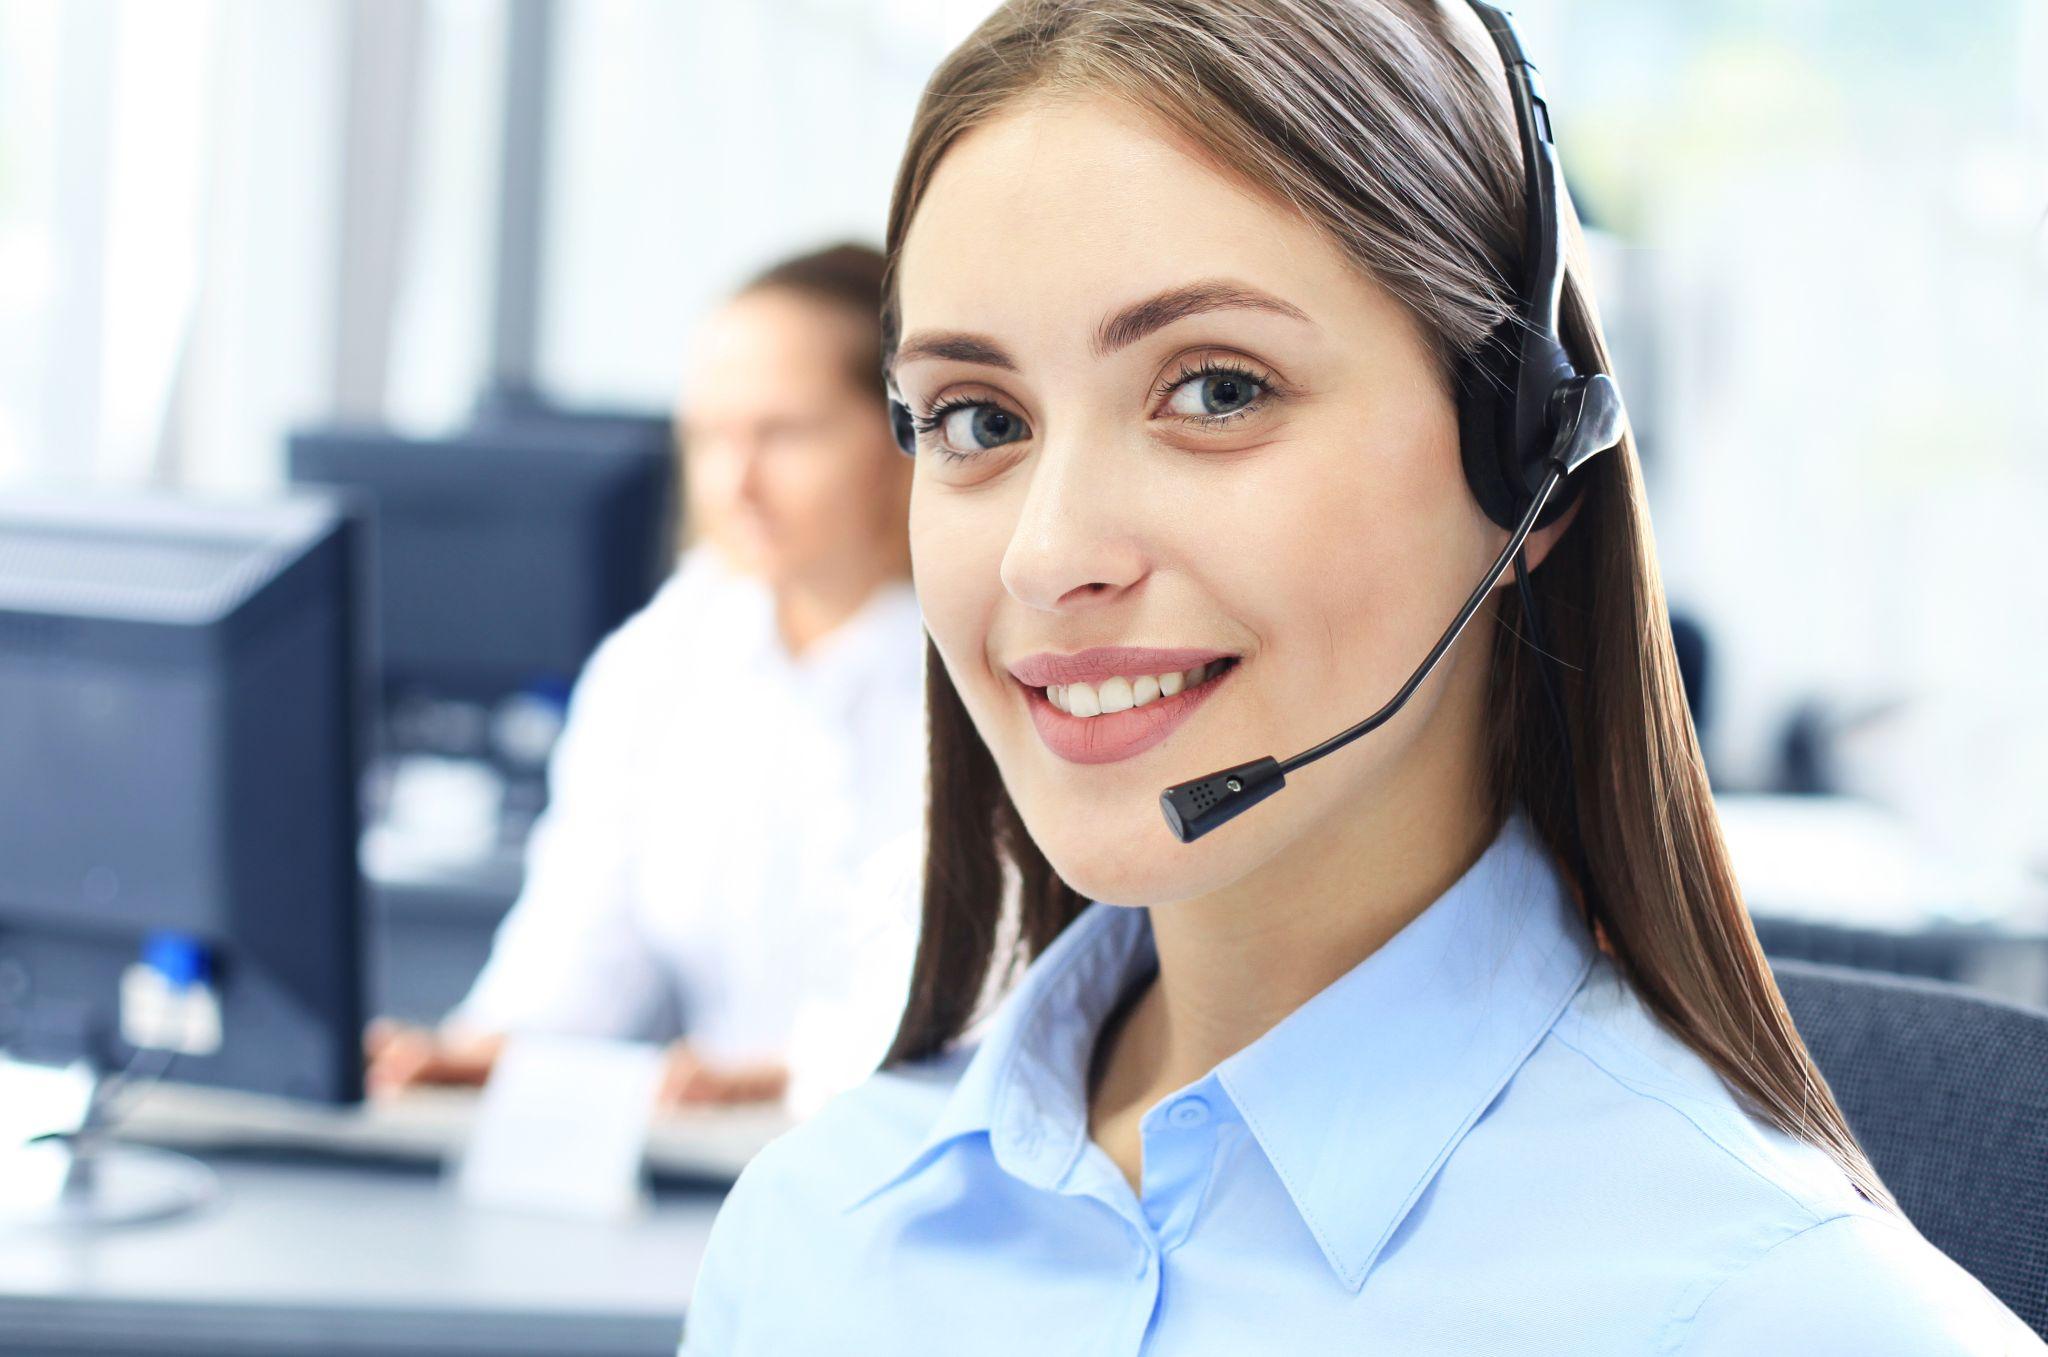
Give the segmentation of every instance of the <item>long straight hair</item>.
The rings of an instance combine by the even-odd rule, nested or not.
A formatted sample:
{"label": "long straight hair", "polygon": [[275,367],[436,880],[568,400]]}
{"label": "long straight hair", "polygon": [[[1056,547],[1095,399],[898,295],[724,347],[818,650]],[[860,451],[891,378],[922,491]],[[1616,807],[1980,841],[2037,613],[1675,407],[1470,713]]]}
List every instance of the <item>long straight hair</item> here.
{"label": "long straight hair", "polygon": [[[1421,321],[1445,383],[1513,310],[1523,254],[1523,182],[1513,116],[1499,59],[1472,15],[1423,0],[1013,0],[993,13],[935,72],[919,105],[892,197],[887,237],[886,352],[900,337],[895,271],[907,230],[940,159],[963,134],[1027,97],[1110,96],[1145,111],[1212,163],[1312,222]],[[1589,464],[1577,516],[1530,581],[1565,676],[1560,696],[1577,761],[1576,805],[1586,880],[1574,873],[1566,772],[1515,591],[1498,591],[1487,703],[1488,803],[1497,822],[1520,803],[1571,885],[1590,930],[1654,1013],[1711,1066],[1755,1116],[1830,1153],[1865,1198],[1897,1210],[1797,1033],[1750,924],[1725,846],[1678,673],[1633,436]],[[925,1058],[957,1039],[1019,968],[1044,950],[1086,905],[1032,841],[935,649],[927,645],[931,794],[920,937],[906,1008],[884,1067]],[[1562,302],[1563,336],[1578,370],[1612,372],[1568,202],[1568,267]],[[1015,916],[1004,916],[1005,888],[1015,888]]]}

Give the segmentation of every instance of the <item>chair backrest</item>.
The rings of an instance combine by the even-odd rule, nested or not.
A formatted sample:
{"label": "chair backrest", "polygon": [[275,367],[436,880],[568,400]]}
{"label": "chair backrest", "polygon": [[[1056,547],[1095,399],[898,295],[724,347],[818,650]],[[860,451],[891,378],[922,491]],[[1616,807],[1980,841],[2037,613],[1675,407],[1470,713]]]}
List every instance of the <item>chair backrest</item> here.
{"label": "chair backrest", "polygon": [[1908,1217],[1927,1239],[1970,1272],[2036,1331],[2048,1339],[2048,1011],[2019,1006],[1940,981],[1879,974],[1775,957],[1771,962],[1791,1015],[1857,1138]]}

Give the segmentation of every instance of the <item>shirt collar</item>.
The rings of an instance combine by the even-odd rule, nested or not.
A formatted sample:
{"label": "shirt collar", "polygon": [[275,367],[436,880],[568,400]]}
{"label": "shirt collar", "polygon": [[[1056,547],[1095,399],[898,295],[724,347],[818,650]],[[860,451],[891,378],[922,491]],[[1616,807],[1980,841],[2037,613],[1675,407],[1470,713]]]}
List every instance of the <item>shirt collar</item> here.
{"label": "shirt collar", "polygon": [[717,630],[723,637],[723,667],[732,671],[743,658],[764,673],[805,690],[821,702],[845,713],[859,709],[866,694],[866,685],[877,671],[888,671],[892,680],[921,681],[924,662],[922,616],[912,581],[906,578],[885,580],[877,585],[855,611],[796,657],[789,655],[776,624],[774,593],[763,580],[734,566],[717,546],[706,541],[687,549],[682,558],[685,567],[693,565],[709,580],[727,611]]}
{"label": "shirt collar", "polygon": [[957,1140],[986,1133],[998,1163],[1015,1177],[1052,1190],[1081,1153],[1086,1137],[1085,1083],[1096,1033],[1130,980],[1154,960],[1148,916],[1139,908],[1089,903],[1030,966],[990,1020],[928,1133],[908,1155],[891,1158],[881,1179],[863,1176],[844,1209],[853,1209],[917,1173]]}
{"label": "shirt collar", "polygon": [[[1457,1145],[1554,1023],[1590,969],[1597,950],[1535,829],[1519,806],[1507,817],[1494,841],[1450,888],[1385,944],[1216,1070],[1216,1078],[1236,1105],[1335,1273],[1351,1289],[1359,1287],[1391,1235]],[[967,1064],[929,1134],[880,1184],[867,1179],[848,1210],[917,1174],[955,1140],[986,1133],[998,1164],[1021,1180],[1057,1189],[1086,1145],[1085,1082],[1095,1034],[1129,981],[1153,962],[1149,917],[1143,910],[1091,903],[1027,971]]]}
{"label": "shirt collar", "polygon": [[907,580],[890,580],[879,583],[860,607],[826,635],[818,638],[800,657],[790,657],[774,629],[770,604],[769,644],[773,659],[800,682],[838,695],[841,706],[851,708],[857,703],[862,685],[877,671],[888,671],[893,678],[921,679],[924,659],[922,620],[913,585]]}

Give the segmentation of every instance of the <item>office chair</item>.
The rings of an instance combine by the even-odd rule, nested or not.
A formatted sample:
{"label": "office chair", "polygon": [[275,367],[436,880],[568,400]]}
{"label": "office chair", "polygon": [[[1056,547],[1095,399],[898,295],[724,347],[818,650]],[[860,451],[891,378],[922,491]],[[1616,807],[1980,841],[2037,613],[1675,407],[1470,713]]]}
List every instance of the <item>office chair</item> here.
{"label": "office chair", "polygon": [[1872,971],[1946,981],[1959,981],[1968,969],[1973,955],[1987,945],[1983,930],[1957,926],[1922,926],[1900,931],[1794,918],[1752,916],[1752,924],[1760,944],[1773,964],[1786,958],[1867,972]]}
{"label": "office chair", "polygon": [[1980,1280],[2033,1329],[2048,1339],[2048,1011],[2017,1005],[1940,981],[1884,975],[1804,961],[1774,958],[1771,963],[1793,1019],[1854,1132],[1909,1219],[1927,1239]]}

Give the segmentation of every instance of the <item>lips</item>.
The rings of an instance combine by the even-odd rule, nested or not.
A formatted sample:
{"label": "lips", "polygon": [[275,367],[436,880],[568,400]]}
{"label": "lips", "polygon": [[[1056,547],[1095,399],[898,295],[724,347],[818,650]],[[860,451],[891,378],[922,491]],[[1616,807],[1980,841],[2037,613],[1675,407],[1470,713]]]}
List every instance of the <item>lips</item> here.
{"label": "lips", "polygon": [[[1038,654],[1011,665],[1011,672],[1021,680],[1026,673],[1043,678],[1043,684],[1022,686],[1035,729],[1049,750],[1069,763],[1100,764],[1130,759],[1162,743],[1237,671],[1236,656],[1214,650],[1105,647],[1065,656]],[[1095,683],[1114,676],[1189,668],[1206,663],[1210,675],[1198,684],[1124,710],[1083,717],[1059,709],[1048,698],[1044,684]]]}
{"label": "lips", "polygon": [[1008,666],[1013,676],[1026,687],[1042,689],[1050,685],[1082,682],[1094,684],[1115,676],[1133,677],[1184,670],[1215,660],[1236,658],[1232,652],[1205,648],[1160,648],[1105,646],[1067,654],[1040,652],[1022,658]]}

